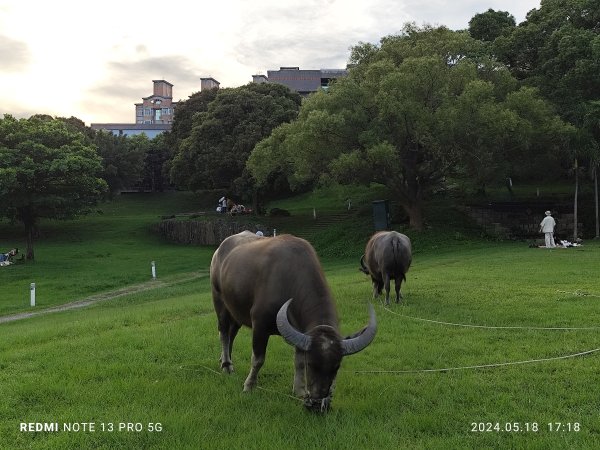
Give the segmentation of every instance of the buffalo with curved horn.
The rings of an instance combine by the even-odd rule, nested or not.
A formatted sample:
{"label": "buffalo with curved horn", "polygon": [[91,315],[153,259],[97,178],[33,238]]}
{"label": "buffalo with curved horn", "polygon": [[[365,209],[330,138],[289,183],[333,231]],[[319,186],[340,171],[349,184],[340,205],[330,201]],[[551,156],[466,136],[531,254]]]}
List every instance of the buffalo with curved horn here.
{"label": "buffalo with curved horn", "polygon": [[334,382],[343,357],[359,352],[368,346],[374,338],[377,326],[374,310],[370,304],[370,320],[368,326],[351,337],[343,339],[340,334],[336,309],[316,253],[308,241],[289,235],[282,235],[275,237],[259,237],[247,230],[224,240],[213,256],[210,271],[213,302],[217,317],[222,348],[221,357],[221,369],[230,374],[233,370],[231,354],[235,337],[242,324],[252,328],[252,355],[250,372],[244,383],[244,391],[250,391],[256,386],[258,373],[264,362],[269,335],[279,334],[290,344],[295,347],[295,371],[293,392],[304,399],[305,406],[311,410],[325,412],[330,406]]}
{"label": "buffalo with curved horn", "polygon": [[396,303],[398,303],[402,297],[400,290],[402,281],[406,279],[406,274],[412,262],[411,240],[405,235],[394,231],[381,231],[374,234],[369,240],[366,245],[365,252],[362,256],[360,261],[361,267],[359,268],[362,272],[371,276],[373,287],[373,296],[376,297],[381,293],[384,287],[386,291],[385,302],[389,306],[390,300],[390,280],[394,278],[395,282]]}

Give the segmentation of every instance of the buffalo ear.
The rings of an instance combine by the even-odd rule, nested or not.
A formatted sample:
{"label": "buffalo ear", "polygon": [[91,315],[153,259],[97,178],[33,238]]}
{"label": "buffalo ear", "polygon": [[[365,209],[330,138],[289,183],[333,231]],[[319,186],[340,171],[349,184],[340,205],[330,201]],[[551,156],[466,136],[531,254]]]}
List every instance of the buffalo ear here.
{"label": "buffalo ear", "polygon": [[352,335],[341,342],[343,355],[347,356],[361,351],[369,345],[373,340],[376,334],[377,328],[376,317],[373,305],[369,303],[369,313],[370,317],[369,324],[361,331]]}
{"label": "buffalo ear", "polygon": [[277,314],[276,323],[279,332],[286,342],[299,349],[307,352],[311,345],[311,337],[295,329],[290,323],[287,316],[287,310],[289,305],[293,299],[289,299],[280,309]]}

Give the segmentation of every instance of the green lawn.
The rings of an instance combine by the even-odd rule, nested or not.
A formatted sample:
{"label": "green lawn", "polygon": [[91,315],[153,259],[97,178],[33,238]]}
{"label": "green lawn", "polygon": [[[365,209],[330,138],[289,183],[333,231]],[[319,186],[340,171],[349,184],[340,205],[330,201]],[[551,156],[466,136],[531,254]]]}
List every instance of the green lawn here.
{"label": "green lawn", "polygon": [[[84,309],[55,313],[0,325],[0,449],[66,449],[97,448],[193,449],[282,448],[312,449],[481,448],[597,448],[600,434],[599,403],[595,390],[600,381],[600,351],[574,358],[554,359],[600,348],[600,245],[592,241],[577,249],[529,249],[526,244],[412,236],[415,243],[421,242],[403,288],[405,303],[388,308],[376,307],[379,329],[374,343],[364,351],[345,359],[338,376],[332,411],[324,417],[306,412],[298,401],[290,397],[294,351],[278,337],[272,337],[256,391],[245,395],[241,390],[250,362],[250,332],[243,329],[237,338],[233,356],[236,372],[229,377],[218,372],[219,343],[206,272],[213,249],[192,248],[163,243],[146,230],[174,202],[156,198],[163,206],[138,208],[136,200],[123,199],[100,214],[60,226],[44,228],[45,236],[37,243],[37,262],[0,269],[3,314],[28,309],[30,279],[38,283],[39,308],[149,281],[151,260],[157,260],[158,278],[155,288],[106,301]],[[358,271],[358,256],[322,259],[328,281],[336,299],[344,333],[354,332],[366,323],[371,289],[368,279]],[[20,432],[21,423],[59,423],[94,423],[94,431]],[[469,369],[465,368],[542,359],[549,361]],[[475,328],[434,322],[487,326],[524,328]],[[532,328],[564,327],[593,329],[545,330]],[[15,231],[7,227],[0,244],[11,245],[4,237]]]}

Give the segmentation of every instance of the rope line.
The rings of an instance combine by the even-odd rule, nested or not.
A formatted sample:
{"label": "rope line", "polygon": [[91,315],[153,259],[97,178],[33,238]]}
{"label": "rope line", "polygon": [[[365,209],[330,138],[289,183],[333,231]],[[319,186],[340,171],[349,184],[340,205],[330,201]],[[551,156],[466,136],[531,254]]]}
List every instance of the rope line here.
{"label": "rope line", "polygon": [[303,400],[301,398],[297,397],[287,394],[268,389],[260,386],[257,386],[254,388],[262,390],[269,393],[287,397],[292,399],[298,401],[302,402]]}
{"label": "rope line", "polygon": [[598,352],[600,348],[597,348],[592,350],[556,357],[517,361],[491,364],[467,366],[445,368],[433,369],[396,370],[373,370],[369,371],[365,370],[361,371],[354,371],[355,374],[407,374],[426,373],[441,372],[487,368],[494,368],[506,366],[527,364],[540,362],[544,362],[568,359],[591,354]]}
{"label": "rope line", "polygon": [[570,294],[576,296],[586,296],[600,298],[600,295],[593,294],[588,292],[578,290],[573,292],[561,290],[557,290],[556,292],[566,294]]}
{"label": "rope line", "polygon": [[395,312],[387,307],[382,305],[383,309],[392,314],[414,320],[443,325],[468,328],[491,329],[508,329],[531,330],[543,330],[562,331],[585,330],[599,330],[600,327],[542,327],[520,326],[489,326],[469,324],[455,323],[422,318],[407,315]]}

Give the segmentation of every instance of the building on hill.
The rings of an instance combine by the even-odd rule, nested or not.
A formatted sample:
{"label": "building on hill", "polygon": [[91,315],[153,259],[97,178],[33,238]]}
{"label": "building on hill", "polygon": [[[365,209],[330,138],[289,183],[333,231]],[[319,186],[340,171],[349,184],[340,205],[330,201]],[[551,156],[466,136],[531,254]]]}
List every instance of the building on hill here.
{"label": "building on hill", "polygon": [[298,67],[280,67],[280,70],[268,70],[266,75],[253,75],[253,83],[277,83],[285,85],[293,91],[297,92],[302,96],[306,96],[319,90],[328,88],[330,81],[346,76],[348,73],[347,69],[332,69],[302,70]]}
{"label": "building on hill", "polygon": [[220,85],[218,81],[211,77],[202,77],[204,78],[200,78],[201,82],[201,91],[204,91],[214,89],[219,89]]}
{"label": "building on hill", "polygon": [[[178,102],[173,102],[173,85],[165,80],[153,80],[153,94],[147,97],[143,97],[141,103],[135,103],[135,123],[91,123],[91,128],[95,130],[105,130],[119,136],[130,136],[140,134],[144,134],[151,139],[166,131],[170,131],[173,123],[174,115]],[[201,78],[201,90],[214,89],[218,89],[220,84],[215,78]]]}
{"label": "building on hill", "polygon": [[153,80],[153,94],[142,99],[142,103],[135,103],[136,124],[169,124],[173,123],[174,111],[178,103],[173,101],[172,91],[173,85],[165,80]]}

